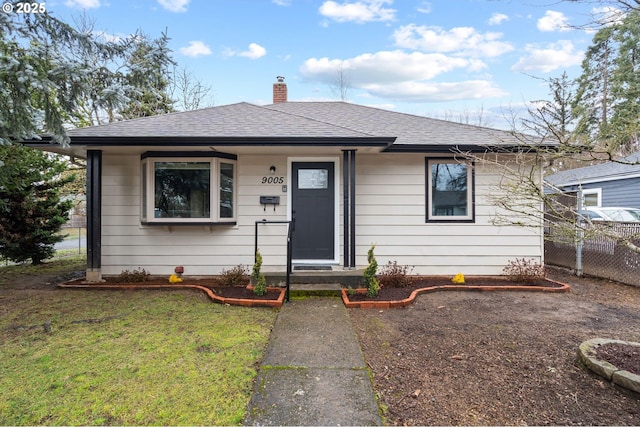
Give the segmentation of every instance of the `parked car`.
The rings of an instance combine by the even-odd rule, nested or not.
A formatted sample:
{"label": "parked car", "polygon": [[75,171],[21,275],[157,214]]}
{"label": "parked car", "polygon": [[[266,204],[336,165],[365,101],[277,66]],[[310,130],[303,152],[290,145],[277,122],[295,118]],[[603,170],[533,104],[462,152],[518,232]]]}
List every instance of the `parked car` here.
{"label": "parked car", "polygon": [[640,209],[620,207],[584,207],[584,216],[592,220],[599,221],[630,222],[640,222]]}

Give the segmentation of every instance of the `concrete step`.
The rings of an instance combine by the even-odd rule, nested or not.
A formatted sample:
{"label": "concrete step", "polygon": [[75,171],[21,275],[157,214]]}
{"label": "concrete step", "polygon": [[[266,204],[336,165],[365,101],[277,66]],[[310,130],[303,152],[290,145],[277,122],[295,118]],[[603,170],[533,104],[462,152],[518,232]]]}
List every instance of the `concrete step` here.
{"label": "concrete step", "polygon": [[[313,286],[317,289],[321,289],[320,285],[328,285],[337,284],[343,287],[350,287],[355,288],[361,286],[362,280],[363,270],[347,270],[337,269],[328,271],[302,270],[293,271],[290,275],[290,284],[303,284]],[[264,271],[263,273],[267,281],[267,286],[285,286],[286,282],[286,271]]]}
{"label": "concrete step", "polygon": [[314,284],[306,283],[294,283],[290,285],[290,297],[301,296],[341,296],[343,286],[339,283],[319,283]]}

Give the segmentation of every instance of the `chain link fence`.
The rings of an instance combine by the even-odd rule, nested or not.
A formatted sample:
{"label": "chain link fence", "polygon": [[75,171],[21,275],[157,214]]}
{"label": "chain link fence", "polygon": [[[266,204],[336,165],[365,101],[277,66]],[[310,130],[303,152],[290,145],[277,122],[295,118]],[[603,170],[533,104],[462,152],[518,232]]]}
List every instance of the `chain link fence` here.
{"label": "chain link fence", "polygon": [[625,242],[640,246],[640,223],[612,222],[604,221],[580,222],[576,213],[579,196],[575,193],[567,193],[555,197],[559,206],[565,206],[564,210],[556,210],[553,215],[547,214],[545,218],[545,263],[570,269],[583,274],[612,280],[640,287],[640,253],[630,249]]}

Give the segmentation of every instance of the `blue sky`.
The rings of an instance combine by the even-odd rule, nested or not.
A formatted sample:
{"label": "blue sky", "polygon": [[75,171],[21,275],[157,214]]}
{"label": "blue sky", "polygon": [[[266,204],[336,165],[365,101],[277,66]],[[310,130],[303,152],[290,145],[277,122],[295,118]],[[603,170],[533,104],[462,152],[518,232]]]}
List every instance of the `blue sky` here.
{"label": "blue sky", "polygon": [[167,29],[175,61],[213,90],[207,105],[222,105],[245,101],[261,105],[271,103],[273,83],[278,75],[285,76],[290,101],[336,100],[335,82],[340,69],[349,83],[347,101],[431,117],[458,119],[462,115],[478,116],[480,108],[491,126],[504,127],[501,116],[505,110],[517,109],[523,102],[549,98],[547,83],[537,78],[559,77],[565,69],[571,78],[578,76],[583,55],[594,33],[575,26],[590,22],[593,5],[588,2],[569,3],[550,0],[153,0],[47,0],[47,11],[68,22],[85,11],[94,24],[94,30],[120,38],[139,30],[154,38]]}

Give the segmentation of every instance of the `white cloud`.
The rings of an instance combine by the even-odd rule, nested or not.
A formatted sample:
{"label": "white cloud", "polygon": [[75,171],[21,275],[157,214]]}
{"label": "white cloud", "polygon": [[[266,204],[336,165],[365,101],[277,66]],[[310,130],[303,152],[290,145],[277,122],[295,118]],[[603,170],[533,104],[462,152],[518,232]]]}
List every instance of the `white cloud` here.
{"label": "white cloud", "polygon": [[392,4],[394,0],[362,0],[354,2],[346,1],[342,3],[337,3],[336,1],[328,0],[323,3],[319,9],[319,13],[324,16],[338,22],[351,22],[362,23],[374,21],[391,21],[395,19],[396,10],[384,7],[385,4]]}
{"label": "white cloud", "polygon": [[429,53],[415,52],[409,53],[399,50],[393,51],[382,51],[371,54],[363,54],[346,60],[323,58],[312,58],[305,61],[299,70],[305,79],[327,83],[333,82],[337,70],[341,69],[349,73],[351,82],[356,87],[379,83],[388,84],[411,81],[429,80],[443,73],[459,69],[475,69],[479,68],[478,62],[463,58],[450,57],[440,53]]}
{"label": "white cloud", "polygon": [[566,31],[570,31],[571,28],[568,22],[568,18],[561,12],[547,10],[544,16],[538,20],[537,25],[538,29],[543,32]]}
{"label": "white cloud", "polygon": [[190,41],[189,46],[185,47],[179,48],[179,52],[183,55],[193,57],[210,55],[212,53],[210,48],[202,41]]}
{"label": "white cloud", "polygon": [[494,25],[498,25],[505,21],[509,21],[509,16],[505,14],[501,13],[494,13],[490,18],[488,22],[488,24],[492,26]]}
{"label": "white cloud", "polygon": [[231,49],[226,49],[223,53],[227,56],[237,56],[246,57],[252,59],[257,59],[266,55],[267,52],[265,48],[255,43],[249,43],[248,50],[239,52]]}
{"label": "white cloud", "polygon": [[300,69],[300,74],[307,80],[325,84],[333,84],[337,70],[341,69],[349,73],[350,85],[354,88],[364,90],[368,96],[380,97],[397,101],[416,102],[424,102],[490,98],[506,95],[503,91],[497,87],[489,80],[469,80],[457,82],[432,82],[431,80],[446,73],[459,70],[470,71],[485,66],[481,61],[449,56],[439,53],[406,52],[400,50],[382,51],[371,54],[364,54],[348,59],[311,58],[305,61]]}
{"label": "white cloud", "polygon": [[621,22],[625,18],[626,14],[625,12],[617,8],[609,6],[602,6],[593,8],[590,13],[594,20],[598,25],[605,26],[610,26]]}
{"label": "white cloud", "polygon": [[187,6],[191,0],[157,0],[160,5],[165,9],[172,12],[187,12]]}
{"label": "white cloud", "polygon": [[252,59],[257,59],[266,55],[267,52],[265,48],[255,43],[251,43],[248,50],[243,52],[238,53],[239,56],[246,57]]}
{"label": "white cloud", "polygon": [[511,69],[515,71],[532,71],[548,73],[558,69],[570,67],[571,66],[580,65],[584,56],[584,51],[576,51],[572,42],[568,40],[562,40],[555,43],[550,44],[544,48],[540,48],[535,45],[527,45],[526,48],[528,54],[520,59]]}
{"label": "white cloud", "polygon": [[291,4],[291,0],[272,0],[273,3],[279,6],[290,6]]}
{"label": "white cloud", "polygon": [[373,95],[398,101],[413,102],[435,102],[465,100],[473,99],[476,100],[503,96],[508,94],[495,86],[492,82],[485,80],[467,80],[469,81],[451,82],[413,82],[409,81],[391,85],[369,85],[365,88]]}
{"label": "white cloud", "polygon": [[121,36],[104,32],[93,31],[93,34],[97,37],[98,37],[107,42],[111,42],[115,43],[121,41],[123,38],[127,38]]}
{"label": "white cloud", "polygon": [[65,3],[66,6],[75,8],[86,9],[98,8],[101,6],[100,1],[101,0],[66,0]]}
{"label": "white cloud", "polygon": [[432,5],[430,2],[424,1],[417,7],[417,11],[421,13],[426,14],[430,13],[432,10]]}
{"label": "white cloud", "polygon": [[396,46],[418,50],[435,52],[462,53],[470,56],[483,57],[496,57],[514,49],[510,43],[501,41],[502,33],[493,32],[481,33],[471,27],[455,27],[448,31],[436,26],[418,26],[414,24],[410,24],[401,27],[394,32],[393,36]]}

